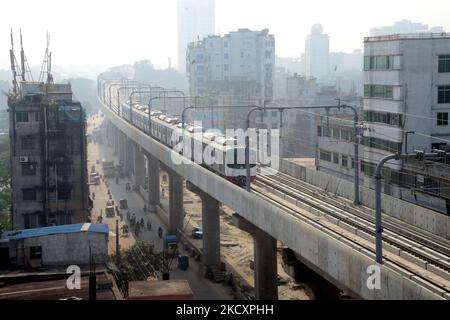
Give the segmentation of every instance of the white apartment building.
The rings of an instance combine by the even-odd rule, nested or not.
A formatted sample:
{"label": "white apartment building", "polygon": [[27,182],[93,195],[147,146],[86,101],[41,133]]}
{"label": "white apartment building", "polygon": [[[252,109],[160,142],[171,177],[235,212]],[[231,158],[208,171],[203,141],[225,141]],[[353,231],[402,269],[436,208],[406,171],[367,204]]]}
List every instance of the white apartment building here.
{"label": "white apartment building", "polygon": [[[364,63],[363,136],[360,148],[360,167],[364,177],[364,184],[369,187],[374,187],[373,175],[376,166],[383,157],[397,152],[412,153],[416,150],[430,152],[434,149],[450,150],[450,130],[449,120],[450,104],[450,34],[436,33],[426,34],[402,34],[364,38]],[[450,214],[450,168],[448,164],[428,161],[424,162],[411,161],[388,161],[383,172],[385,193]],[[348,169],[355,164],[351,161],[353,137],[349,135],[344,122],[323,124],[319,129],[319,149],[318,166],[320,170],[325,170],[349,179],[353,179],[353,171]],[[351,132],[351,123],[347,123],[348,128]]]}
{"label": "white apartment building", "polygon": [[209,35],[215,35],[215,0],[178,0],[178,70],[184,74],[186,71],[186,51],[189,43],[205,37]]}
{"label": "white apartment building", "polygon": [[[365,38],[364,45],[364,119],[367,124],[364,141],[364,157],[372,167],[385,156],[397,152],[412,152],[415,148],[429,152],[443,146],[450,137],[450,128],[448,118],[450,107],[450,34],[406,34]],[[396,170],[400,170],[403,165],[400,161],[395,165],[387,165]],[[408,134],[408,145],[405,149],[406,133],[414,130],[415,134]]]}
{"label": "white apartment building", "polygon": [[[238,105],[257,104],[261,106],[264,100],[272,100],[274,93],[275,61],[275,41],[274,36],[270,34],[268,29],[260,31],[252,31],[248,29],[240,29],[235,32],[231,32],[223,36],[209,36],[197,42],[193,42],[188,46],[187,59],[187,67],[190,91],[191,96],[202,96],[215,97],[215,104]],[[246,121],[239,115],[237,120]],[[234,119],[228,119],[231,123]]]}

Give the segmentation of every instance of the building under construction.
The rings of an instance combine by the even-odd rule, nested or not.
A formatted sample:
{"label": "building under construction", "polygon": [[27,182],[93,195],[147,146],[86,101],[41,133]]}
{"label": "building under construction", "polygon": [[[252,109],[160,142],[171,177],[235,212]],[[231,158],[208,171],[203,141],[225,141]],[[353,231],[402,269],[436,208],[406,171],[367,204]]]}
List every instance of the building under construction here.
{"label": "building under construction", "polygon": [[11,48],[11,65],[13,73],[13,89],[8,98],[11,150],[12,221],[14,230],[86,222],[89,214],[89,195],[87,179],[86,119],[84,111],[80,103],[73,100],[70,84],[54,84],[51,72],[51,54],[47,49],[39,81],[26,78],[26,60],[22,47],[20,67]]}

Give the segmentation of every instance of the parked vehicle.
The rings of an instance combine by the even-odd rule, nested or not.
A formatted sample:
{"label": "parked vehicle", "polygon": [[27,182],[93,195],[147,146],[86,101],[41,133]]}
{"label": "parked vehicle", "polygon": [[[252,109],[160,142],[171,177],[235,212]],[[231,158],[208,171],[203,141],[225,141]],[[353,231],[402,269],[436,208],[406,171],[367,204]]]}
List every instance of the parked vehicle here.
{"label": "parked vehicle", "polygon": [[103,158],[102,163],[103,173],[106,178],[114,177],[115,175],[115,170],[114,161],[108,161],[104,159]]}
{"label": "parked vehicle", "polygon": [[203,229],[200,227],[194,227],[192,230],[192,234],[191,234],[193,239],[202,239],[203,237]]}
{"label": "parked vehicle", "polygon": [[114,206],[110,205],[108,206],[106,206],[105,213],[107,217],[114,217],[115,215],[115,210]]}
{"label": "parked vehicle", "polygon": [[120,199],[119,201],[120,209],[128,209],[127,199]]}
{"label": "parked vehicle", "polygon": [[164,255],[166,258],[170,258],[175,256],[177,253],[177,236],[175,235],[167,235],[163,237],[163,249]]}
{"label": "parked vehicle", "polygon": [[100,177],[98,173],[95,172],[90,174],[90,183],[96,185],[100,185]]}

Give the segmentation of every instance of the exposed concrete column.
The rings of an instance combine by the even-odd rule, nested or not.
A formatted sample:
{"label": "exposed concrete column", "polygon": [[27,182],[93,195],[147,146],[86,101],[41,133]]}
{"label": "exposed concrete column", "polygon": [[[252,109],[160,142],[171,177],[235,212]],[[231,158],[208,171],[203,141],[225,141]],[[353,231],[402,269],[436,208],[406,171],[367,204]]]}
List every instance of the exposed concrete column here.
{"label": "exposed concrete column", "polygon": [[119,136],[120,132],[115,126],[111,125],[112,131],[111,129],[112,135],[113,144],[114,150],[114,155],[116,155],[116,157],[119,153],[119,145],[120,145],[119,141],[120,137]]}
{"label": "exposed concrete column", "polygon": [[147,159],[148,181],[148,207],[151,212],[156,212],[156,208],[160,205],[160,163],[158,159],[148,153],[145,153]]}
{"label": "exposed concrete column", "polygon": [[187,189],[197,194],[202,200],[202,216],[203,238],[203,262],[206,267],[215,267],[220,268],[221,263],[220,256],[220,226],[219,205],[219,201],[209,195],[208,193],[204,192],[192,184],[188,181],[186,184]]}
{"label": "exposed concrete column", "polygon": [[133,181],[136,186],[140,189],[140,187],[144,187],[145,179],[145,159],[144,155],[141,150],[141,147],[135,143],[133,143],[134,155],[134,160]]}
{"label": "exposed concrete column", "polygon": [[169,178],[169,232],[175,235],[178,229],[182,230],[183,228],[184,217],[183,198],[183,178],[175,172],[171,170],[166,170],[168,174]]}
{"label": "exposed concrete column", "polygon": [[[119,143],[119,161],[123,164],[125,163],[126,145],[126,139],[124,134],[119,130],[118,129]],[[124,169],[125,171],[125,168]]]}
{"label": "exposed concrete column", "polygon": [[131,177],[132,173],[133,157],[134,153],[133,152],[132,145],[132,141],[125,136],[124,143],[125,141],[125,145],[124,164],[124,168],[125,174]]}
{"label": "exposed concrete column", "polygon": [[255,297],[258,300],[277,300],[278,298],[277,259],[276,240],[268,234],[237,214],[233,214],[233,224],[252,235],[254,242],[254,265]]}

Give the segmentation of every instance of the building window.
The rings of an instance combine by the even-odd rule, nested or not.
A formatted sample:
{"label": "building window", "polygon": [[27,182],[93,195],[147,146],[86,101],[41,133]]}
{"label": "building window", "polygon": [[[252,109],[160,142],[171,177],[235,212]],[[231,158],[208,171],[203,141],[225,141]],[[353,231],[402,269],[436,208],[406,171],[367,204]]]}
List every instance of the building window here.
{"label": "building window", "polygon": [[402,148],[402,143],[400,142],[395,142],[387,140],[371,137],[363,137],[362,142],[363,145],[367,147],[383,150],[391,152],[401,152]]}
{"label": "building window", "polygon": [[350,141],[351,139],[351,137],[350,139],[351,135],[349,131],[344,129],[342,130],[341,131],[341,139],[346,141]]}
{"label": "building window", "polygon": [[35,201],[36,199],[36,190],[34,189],[22,189],[23,196],[23,200],[26,201]]}
{"label": "building window", "polygon": [[203,60],[204,58],[204,54],[202,53],[197,53],[196,55],[196,59],[199,60]]}
{"label": "building window", "polygon": [[203,72],[204,70],[204,66],[202,65],[197,65],[196,67],[196,71],[199,72]]}
{"label": "building window", "polygon": [[198,85],[199,84],[203,84],[204,82],[204,78],[202,77],[198,77],[197,80]]}
{"label": "building window", "polygon": [[323,136],[326,137],[330,137],[331,128],[329,127],[323,127]]}
{"label": "building window", "polygon": [[35,148],[35,137],[31,136],[23,136],[25,137],[21,137],[21,148],[24,150],[34,150]]}
{"label": "building window", "polygon": [[339,140],[340,138],[340,129],[338,128],[334,128],[332,129],[333,133],[333,138]]}
{"label": "building window", "polygon": [[373,176],[375,172],[376,166],[376,164],[374,164],[364,161],[362,161],[361,164],[361,171],[365,173],[368,176]]}
{"label": "building window", "polygon": [[34,163],[25,163],[21,165],[22,167],[22,176],[35,176],[36,174],[36,169],[37,165]]}
{"label": "building window", "polygon": [[450,86],[439,86],[438,89],[438,102],[439,104],[443,104],[450,103]]}
{"label": "building window", "polygon": [[335,164],[339,164],[339,154],[333,153],[333,163]]}
{"label": "building window", "polygon": [[26,122],[30,121],[28,119],[28,112],[16,112],[16,122]]}
{"label": "building window", "polygon": [[227,48],[228,48],[228,42],[224,42],[224,47]]}
{"label": "building window", "polygon": [[365,56],[364,59],[364,70],[387,70],[400,69],[400,56]]}
{"label": "building window", "polygon": [[439,56],[439,68],[438,72],[441,73],[449,73],[450,71],[450,55],[441,55],[443,56]]}
{"label": "building window", "polygon": [[342,155],[341,163],[343,167],[347,168],[348,166],[348,156]]}
{"label": "building window", "polygon": [[319,126],[317,128],[317,133],[318,137],[321,137],[322,135],[322,128],[323,127]]}
{"label": "building window", "polygon": [[370,98],[376,98],[393,99],[393,86],[383,85],[364,85],[364,96]]}
{"label": "building window", "polygon": [[323,150],[320,150],[320,159],[324,161],[331,162],[331,153]]}
{"label": "building window", "polygon": [[224,60],[229,59],[229,54],[228,53],[224,53],[224,59],[226,59]]}
{"label": "building window", "polygon": [[42,258],[42,247],[40,246],[32,246],[34,247],[30,247],[30,259],[33,260],[41,260]]}
{"label": "building window", "polygon": [[395,126],[402,126],[402,115],[400,114],[383,112],[373,111],[364,111],[364,121],[371,122],[381,123],[390,125]]}
{"label": "building window", "polygon": [[224,66],[224,71],[228,71],[229,70],[229,66],[230,65],[226,64]]}
{"label": "building window", "polygon": [[437,125],[440,126],[448,126],[448,112],[438,112],[437,115]]}

